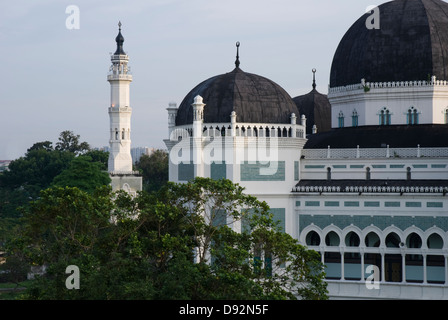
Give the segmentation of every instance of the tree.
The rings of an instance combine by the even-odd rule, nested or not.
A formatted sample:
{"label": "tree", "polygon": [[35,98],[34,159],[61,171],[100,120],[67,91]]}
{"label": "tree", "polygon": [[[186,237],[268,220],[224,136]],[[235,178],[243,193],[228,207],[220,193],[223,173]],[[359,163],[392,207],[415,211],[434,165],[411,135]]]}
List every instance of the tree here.
{"label": "tree", "polygon": [[68,130],[61,132],[55,149],[58,151],[67,151],[77,155],[80,154],[84,153],[90,150],[90,145],[86,142],[79,142],[80,136],[81,135],[76,135],[71,131]]}
{"label": "tree", "polygon": [[[294,299],[298,297],[306,299],[326,299],[323,268],[318,254],[298,244],[296,240],[278,228],[266,203],[258,201],[255,197],[244,194],[242,187],[227,180],[215,180],[204,178],[197,178],[186,184],[168,183],[156,193],[140,192],[135,198],[123,191],[112,193],[110,187],[99,187],[92,194],[73,187],[55,187],[42,191],[40,197],[24,210],[26,224],[16,239],[15,249],[8,251],[28,257],[30,262],[47,265],[47,274],[37,280],[23,298],[42,299]],[[79,266],[82,277],[80,290],[66,290],[65,285],[65,268],[69,265]]]}
{"label": "tree", "polygon": [[101,170],[108,170],[108,164],[109,152],[107,152],[99,150],[89,150],[83,155],[90,157],[91,157],[93,162],[96,162],[101,164]]}
{"label": "tree", "polygon": [[268,205],[252,196],[244,194],[244,188],[227,180],[214,180],[207,178],[198,178],[186,184],[175,184],[169,183],[162,198],[166,204],[185,217],[190,226],[195,244],[195,260],[202,269],[210,268],[210,274],[207,280],[208,284],[203,288],[210,287],[214,289],[193,298],[235,299],[294,299],[298,297],[305,299],[326,299],[326,293],[323,268],[318,253],[306,249],[288,234],[284,233],[273,218]]}
{"label": "tree", "polygon": [[14,254],[22,254],[26,255],[31,265],[47,265],[47,275],[37,280],[34,287],[27,293],[31,299],[65,299],[76,298],[77,293],[65,289],[65,268],[70,265],[77,265],[81,267],[84,274],[95,273],[99,263],[103,241],[108,241],[107,233],[113,226],[110,222],[110,214],[114,207],[109,187],[101,187],[91,194],[74,187],[54,187],[42,191],[38,200],[32,202],[29,207],[23,208],[25,220],[20,236],[16,238],[9,253]]}
{"label": "tree", "polygon": [[[85,143],[79,143],[79,136],[75,136],[71,131],[63,131],[60,136],[60,141],[57,145],[57,151],[53,146],[52,142],[48,141],[37,142],[28,149],[24,156],[17,159],[11,162],[8,170],[0,174],[0,246],[2,247],[15,235],[15,229],[20,223],[21,212],[16,209],[20,207],[28,205],[29,202],[38,198],[40,191],[46,189],[52,184],[54,179],[70,166],[72,160],[76,159],[76,154],[86,149],[88,145]],[[92,176],[88,178],[90,182],[95,181],[94,186],[103,183],[108,183],[103,173],[96,169],[99,165],[104,170],[104,158],[107,157],[107,153],[96,151],[90,151],[86,153],[93,157],[91,161],[96,162],[98,161],[98,165],[90,164],[84,164],[88,171]],[[79,181],[79,176],[85,173],[81,173],[76,177],[75,181]],[[94,190],[90,185],[85,187]],[[77,165],[73,163],[72,168]],[[72,185],[71,182],[66,185]]]}
{"label": "tree", "polygon": [[52,151],[54,150],[52,144],[53,143],[49,141],[45,141],[43,142],[38,142],[36,143],[31,147],[27,150],[28,153],[34,150],[40,150],[42,149],[48,151]]}
{"label": "tree", "polygon": [[159,190],[162,186],[166,184],[168,180],[168,154],[166,150],[157,149],[150,155],[142,155],[135,165],[136,169],[140,171],[142,175],[144,189],[149,192]]}
{"label": "tree", "polygon": [[66,168],[74,157],[74,154],[67,152],[58,152],[51,148],[51,143],[45,142],[41,142],[33,145],[27,152],[24,157],[21,157],[11,162],[9,166],[9,170],[5,171],[0,178],[0,186],[9,189],[22,189],[31,198],[35,198],[41,190],[48,187],[56,176]]}
{"label": "tree", "polygon": [[90,156],[79,156],[72,160],[68,168],[63,171],[53,179],[52,185],[55,186],[66,187],[64,186],[77,187],[80,189],[91,193],[98,187],[110,184],[111,180],[108,173],[102,170],[102,164],[98,162],[94,162]]}

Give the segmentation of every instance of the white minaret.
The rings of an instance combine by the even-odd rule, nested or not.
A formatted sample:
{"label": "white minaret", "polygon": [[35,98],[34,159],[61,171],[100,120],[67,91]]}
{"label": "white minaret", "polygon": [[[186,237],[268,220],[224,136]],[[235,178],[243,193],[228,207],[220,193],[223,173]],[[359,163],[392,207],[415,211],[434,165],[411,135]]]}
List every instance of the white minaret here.
{"label": "white minaret", "polygon": [[[110,127],[110,138],[109,142],[110,148],[110,153],[108,161],[108,170],[112,179],[113,190],[122,189],[129,191],[141,190],[141,177],[136,177],[133,172],[131,152],[131,118],[132,110],[130,106],[130,99],[129,88],[132,81],[132,76],[128,65],[129,57],[123,50],[123,45],[124,39],[121,33],[121,22],[119,22],[119,32],[116,38],[117,48],[114,54],[111,55],[111,65],[107,79],[110,84],[111,92],[111,100],[109,109]],[[140,187],[135,184],[135,179],[139,179]]]}
{"label": "white minaret", "polygon": [[111,87],[111,100],[109,109],[110,125],[110,154],[108,162],[108,168],[109,172],[132,173],[132,161],[130,149],[131,143],[130,136],[131,116],[132,110],[130,106],[129,88],[132,78],[128,64],[129,57],[123,50],[123,45],[124,39],[121,33],[121,23],[119,23],[119,32],[116,38],[117,45],[117,49],[111,57],[112,64],[107,78]]}

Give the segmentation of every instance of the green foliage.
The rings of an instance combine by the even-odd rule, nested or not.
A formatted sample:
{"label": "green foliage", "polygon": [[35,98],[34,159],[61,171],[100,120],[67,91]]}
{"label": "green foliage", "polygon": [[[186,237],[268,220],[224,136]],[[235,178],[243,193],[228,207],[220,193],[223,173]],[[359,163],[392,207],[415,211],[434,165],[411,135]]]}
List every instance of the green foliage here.
{"label": "green foliage", "polygon": [[[42,191],[39,199],[32,202],[29,208],[24,208],[25,224],[10,252],[27,258],[32,265],[47,265],[47,273],[35,281],[24,297],[30,299],[294,299],[298,297],[306,299],[326,299],[326,291],[320,259],[317,253],[309,251],[288,235],[277,228],[267,204],[243,193],[244,189],[228,180],[196,179],[186,184],[168,183],[156,193],[141,192],[135,198],[122,191],[113,194],[110,188],[102,187],[91,193],[72,187],[55,187]],[[70,264],[80,267],[80,290],[66,290],[65,285],[65,268]],[[246,226],[240,230],[239,224]]]}
{"label": "green foliage", "polygon": [[40,143],[36,143],[28,150],[25,156],[11,162],[8,171],[4,172],[0,179],[0,187],[12,190],[20,189],[27,197],[32,199],[36,198],[41,190],[49,187],[55,176],[64,170],[74,158],[74,154],[67,152],[57,152],[47,145],[45,146]]}
{"label": "green foliage", "polygon": [[135,164],[136,169],[140,171],[142,175],[143,181],[143,189],[149,192],[160,190],[159,189],[167,183],[168,179],[168,153],[164,150],[159,149],[154,151],[151,155],[142,155],[140,159]]}
{"label": "green foliage", "polygon": [[92,161],[100,164],[100,169],[102,170],[106,170],[106,172],[108,168],[108,164],[109,152],[107,152],[99,150],[88,150],[84,155],[89,157],[93,160]]}
{"label": "green foliage", "polygon": [[[107,163],[108,153],[94,150],[88,150],[88,144],[84,142],[79,142],[79,135],[75,135],[70,131],[65,131],[61,133],[55,149],[50,141],[37,142],[27,150],[25,155],[11,162],[8,170],[0,174],[0,248],[15,234],[15,227],[19,225],[21,214],[18,208],[28,205],[28,202],[38,198],[41,191],[53,185],[62,186],[76,186],[91,193],[98,186],[110,184],[108,174],[100,171],[107,169]],[[85,157],[76,155],[85,152]]]}
{"label": "green foliage", "polygon": [[65,187],[63,186],[77,187],[82,190],[89,192],[93,192],[98,187],[110,184],[111,180],[108,173],[106,171],[102,171],[102,163],[98,162],[93,162],[91,157],[87,156],[79,156],[72,160],[68,168],[63,171],[53,179],[52,186],[56,186]]}
{"label": "green foliage", "polygon": [[79,140],[80,136],[79,135],[75,135],[72,131],[67,130],[62,132],[61,131],[57,144],[56,142],[56,146],[55,150],[60,151],[67,151],[76,155],[84,153],[90,150],[90,145],[86,142],[80,142]]}

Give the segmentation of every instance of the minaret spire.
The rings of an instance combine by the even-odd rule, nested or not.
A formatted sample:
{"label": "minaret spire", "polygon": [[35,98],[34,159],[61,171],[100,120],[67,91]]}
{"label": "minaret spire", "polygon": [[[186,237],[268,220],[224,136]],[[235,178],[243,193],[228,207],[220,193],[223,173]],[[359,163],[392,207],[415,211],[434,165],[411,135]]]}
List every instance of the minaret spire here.
{"label": "minaret spire", "polygon": [[235,64],[236,68],[239,68],[240,63],[239,58],[239,50],[240,42],[238,42],[240,41],[236,42],[237,52]]}
{"label": "minaret spire", "polygon": [[313,75],[313,85],[312,83],[313,90],[316,90],[316,85],[315,74],[317,70],[314,68],[312,69]]}
{"label": "minaret spire", "polygon": [[121,27],[122,25],[120,20],[118,24],[119,28],[119,32],[115,40],[117,44],[117,48],[115,53],[113,54],[117,55],[121,54],[125,55],[126,54],[123,49],[124,38],[121,33]]}

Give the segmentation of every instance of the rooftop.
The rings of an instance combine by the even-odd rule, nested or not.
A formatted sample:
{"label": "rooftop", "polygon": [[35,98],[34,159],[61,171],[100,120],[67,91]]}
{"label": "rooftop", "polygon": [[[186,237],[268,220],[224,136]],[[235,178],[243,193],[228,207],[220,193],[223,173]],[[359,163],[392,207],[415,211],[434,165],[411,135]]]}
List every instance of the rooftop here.
{"label": "rooftop", "polygon": [[307,136],[308,140],[305,145],[305,149],[327,149],[329,145],[331,149],[348,148],[383,148],[389,147],[392,148],[415,148],[419,146],[422,148],[448,147],[448,125],[434,124],[424,124],[420,125],[401,125],[379,126],[372,126],[350,127],[333,129],[329,131]]}

